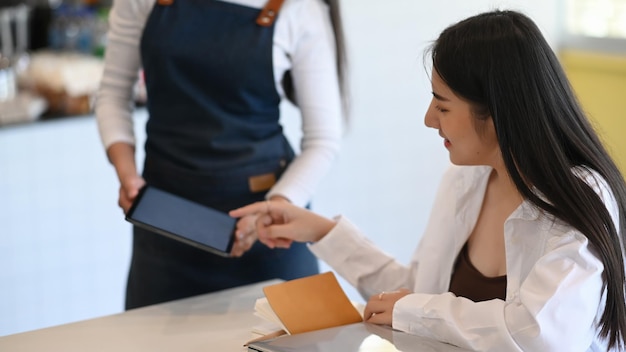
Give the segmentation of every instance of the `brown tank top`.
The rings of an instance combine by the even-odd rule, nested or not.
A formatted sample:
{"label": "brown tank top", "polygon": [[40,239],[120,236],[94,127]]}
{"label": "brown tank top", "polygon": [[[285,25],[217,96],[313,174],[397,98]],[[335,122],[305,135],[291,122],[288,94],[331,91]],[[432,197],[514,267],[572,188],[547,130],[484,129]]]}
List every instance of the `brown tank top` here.
{"label": "brown tank top", "polygon": [[473,266],[469,259],[468,251],[466,242],[455,263],[451,279],[449,291],[453,293],[457,296],[461,296],[469,299],[475,302],[490,300],[496,298],[505,300],[506,294],[506,275],[495,277],[486,277]]}

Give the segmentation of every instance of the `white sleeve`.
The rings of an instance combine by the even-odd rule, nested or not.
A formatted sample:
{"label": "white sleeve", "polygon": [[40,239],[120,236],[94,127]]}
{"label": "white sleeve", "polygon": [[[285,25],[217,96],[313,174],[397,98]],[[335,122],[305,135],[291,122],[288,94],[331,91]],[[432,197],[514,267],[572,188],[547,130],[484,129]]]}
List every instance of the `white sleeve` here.
{"label": "white sleeve", "polygon": [[105,57],[104,71],[97,97],[95,108],[96,118],[101,139],[105,148],[116,142],[135,144],[132,115],[134,103],[133,89],[138,77],[140,66],[140,57],[139,44],[145,24],[154,4],[154,0],[115,0],[109,14],[109,30],[107,34],[107,47]]}
{"label": "white sleeve", "polygon": [[[425,286],[424,282],[438,282],[442,271],[448,273],[447,265],[443,265],[443,259],[453,262],[453,257],[444,257],[450,253],[435,254],[442,248],[453,248],[450,242],[454,242],[454,238],[444,239],[439,236],[432,236],[430,241],[421,240],[408,266],[401,263],[391,256],[381,250],[365,237],[359,229],[344,217],[338,217],[336,226],[324,237],[319,241],[309,246],[310,250],[319,258],[327,263],[360,292],[362,296],[366,299],[383,291],[390,291],[404,288],[415,291],[417,282],[422,282],[418,289],[428,292],[443,292],[432,288],[433,284]],[[452,184],[461,168],[453,166],[445,173],[439,186],[433,209],[451,209],[446,205],[451,204],[450,198],[454,193]],[[442,222],[449,223],[449,212],[435,211],[430,216],[428,227],[436,227]],[[421,256],[425,251],[427,255]]]}
{"label": "white sleeve", "polygon": [[319,258],[324,261],[335,270],[354,287],[358,289],[361,295],[366,299],[377,293],[403,288],[412,289],[412,280],[415,275],[413,266],[408,267],[398,262],[392,257],[378,248],[370,241],[362,235],[359,229],[344,217],[338,217],[336,226],[321,240],[309,246],[310,250]]}
{"label": "white sleeve", "polygon": [[277,183],[266,196],[281,195],[287,198],[296,205],[303,206],[309,202],[315,189],[321,180],[328,172],[332,163],[338,152],[341,138],[342,122],[342,110],[336,66],[336,58],[335,41],[327,6],[320,0],[295,0],[286,2],[276,25],[275,42],[276,48],[284,50],[291,63],[291,69],[297,101],[302,117],[302,129],[301,152],[290,165]]}
{"label": "white sleeve", "polygon": [[595,339],[595,320],[601,303],[603,266],[589,249],[587,239],[573,230],[569,233],[552,239],[545,255],[538,261],[522,284],[517,295],[507,298],[507,302],[497,299],[481,302],[474,302],[462,297],[457,297],[451,293],[435,294],[411,294],[396,302],[393,313],[393,328],[432,338],[465,348],[483,351],[586,351]]}

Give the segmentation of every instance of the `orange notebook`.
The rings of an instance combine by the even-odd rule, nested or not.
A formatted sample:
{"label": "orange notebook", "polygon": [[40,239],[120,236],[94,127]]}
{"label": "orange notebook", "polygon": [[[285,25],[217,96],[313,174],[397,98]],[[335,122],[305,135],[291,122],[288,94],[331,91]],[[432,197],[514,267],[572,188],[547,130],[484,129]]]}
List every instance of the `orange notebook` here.
{"label": "orange notebook", "polygon": [[285,328],[288,334],[294,334],[355,323],[362,321],[362,316],[346,295],[339,284],[333,272],[326,272],[265,287],[263,290],[271,308]]}

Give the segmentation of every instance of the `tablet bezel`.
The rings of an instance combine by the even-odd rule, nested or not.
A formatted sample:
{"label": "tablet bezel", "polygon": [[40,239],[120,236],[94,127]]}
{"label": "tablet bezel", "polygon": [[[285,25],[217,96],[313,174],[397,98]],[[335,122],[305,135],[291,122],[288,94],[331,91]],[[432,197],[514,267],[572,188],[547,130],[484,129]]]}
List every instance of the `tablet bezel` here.
{"label": "tablet bezel", "polygon": [[[223,257],[231,257],[231,252],[235,239],[236,219],[232,218],[227,214],[215,209],[171,193],[150,185],[144,185],[140,190],[129,210],[126,214],[125,220],[139,227],[181,242]],[[230,232],[229,240],[226,249],[222,250],[209,244],[196,241],[184,235],[171,232],[133,217],[136,210],[140,205],[144,195],[149,188],[163,193],[167,196],[181,200],[202,208],[213,216],[224,217],[232,220],[232,228]],[[211,225],[207,222],[207,226]]]}

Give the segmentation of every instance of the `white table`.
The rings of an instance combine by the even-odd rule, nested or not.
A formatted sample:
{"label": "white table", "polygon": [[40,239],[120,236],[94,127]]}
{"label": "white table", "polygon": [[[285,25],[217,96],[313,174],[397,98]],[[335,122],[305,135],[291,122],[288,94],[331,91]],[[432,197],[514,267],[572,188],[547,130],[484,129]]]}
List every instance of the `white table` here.
{"label": "white table", "polygon": [[255,299],[263,297],[262,287],[279,282],[278,279],[242,287],[127,311],[119,314],[33,331],[0,337],[0,351],[13,352],[30,351],[63,352],[108,351],[122,352],[163,351],[187,352],[198,351],[206,352],[211,351],[248,351],[242,345],[251,338],[251,328],[262,320],[253,315]]}

